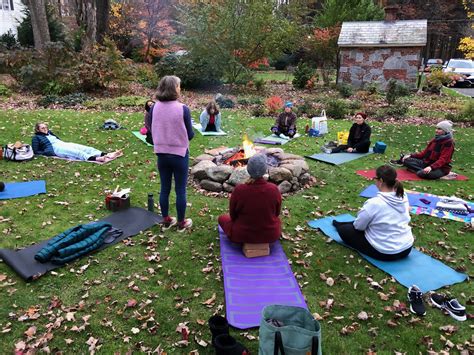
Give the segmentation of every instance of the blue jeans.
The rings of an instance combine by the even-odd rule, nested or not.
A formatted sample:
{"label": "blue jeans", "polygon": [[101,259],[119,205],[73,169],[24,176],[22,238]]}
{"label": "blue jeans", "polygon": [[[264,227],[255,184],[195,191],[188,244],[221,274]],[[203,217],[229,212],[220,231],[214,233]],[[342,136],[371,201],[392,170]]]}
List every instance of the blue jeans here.
{"label": "blue jeans", "polygon": [[161,210],[163,217],[169,216],[169,197],[171,190],[173,174],[175,182],[176,202],[177,216],[178,222],[184,221],[186,209],[186,188],[188,175],[189,159],[189,153],[188,151],[184,157],[172,154],[157,154],[158,159],[157,163],[161,184],[161,188],[159,201]]}

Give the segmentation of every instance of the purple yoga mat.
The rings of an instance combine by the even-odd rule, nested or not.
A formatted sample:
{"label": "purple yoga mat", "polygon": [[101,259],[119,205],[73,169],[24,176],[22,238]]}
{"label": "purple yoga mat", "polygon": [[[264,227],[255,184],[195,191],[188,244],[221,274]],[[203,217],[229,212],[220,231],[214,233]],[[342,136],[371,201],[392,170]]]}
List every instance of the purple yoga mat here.
{"label": "purple yoga mat", "polygon": [[241,245],[230,242],[219,226],[221,257],[224,280],[224,284],[226,307],[226,317],[231,326],[241,329],[245,329],[260,326],[261,312],[265,306],[273,304],[297,306],[307,308],[304,298],[291,269],[286,256],[279,241],[270,245],[270,255],[264,257],[246,258],[243,254]]}
{"label": "purple yoga mat", "polygon": [[281,145],[281,143],[276,141],[274,141],[263,139],[258,138],[256,139],[255,139],[253,143],[265,144],[274,145]]}

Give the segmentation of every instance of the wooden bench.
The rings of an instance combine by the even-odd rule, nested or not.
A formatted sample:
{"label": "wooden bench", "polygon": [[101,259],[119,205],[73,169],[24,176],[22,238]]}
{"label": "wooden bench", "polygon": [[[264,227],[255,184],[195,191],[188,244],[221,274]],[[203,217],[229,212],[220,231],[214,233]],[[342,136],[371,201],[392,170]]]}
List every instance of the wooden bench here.
{"label": "wooden bench", "polygon": [[256,257],[265,256],[269,255],[270,253],[269,243],[262,243],[256,244],[244,243],[243,246],[243,251],[244,255],[248,258],[252,258]]}

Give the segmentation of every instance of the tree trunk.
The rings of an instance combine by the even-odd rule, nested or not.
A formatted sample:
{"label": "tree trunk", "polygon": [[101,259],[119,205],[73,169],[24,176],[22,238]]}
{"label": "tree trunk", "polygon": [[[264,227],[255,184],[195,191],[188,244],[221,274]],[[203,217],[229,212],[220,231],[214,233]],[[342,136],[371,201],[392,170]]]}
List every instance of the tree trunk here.
{"label": "tree trunk", "polygon": [[96,1],[94,0],[75,0],[76,14],[76,20],[79,27],[85,31],[85,37],[82,41],[82,46],[84,50],[91,47],[96,43],[97,27],[97,23],[96,16],[97,18]]}
{"label": "tree trunk", "polygon": [[33,29],[34,41],[36,49],[40,50],[44,47],[45,43],[50,41],[50,35],[49,31],[47,18],[46,13],[45,0],[28,0],[27,3],[31,16],[31,21]]}
{"label": "tree trunk", "polygon": [[110,6],[110,0],[96,0],[97,25],[97,29],[96,38],[97,42],[102,43],[108,29],[109,16]]}

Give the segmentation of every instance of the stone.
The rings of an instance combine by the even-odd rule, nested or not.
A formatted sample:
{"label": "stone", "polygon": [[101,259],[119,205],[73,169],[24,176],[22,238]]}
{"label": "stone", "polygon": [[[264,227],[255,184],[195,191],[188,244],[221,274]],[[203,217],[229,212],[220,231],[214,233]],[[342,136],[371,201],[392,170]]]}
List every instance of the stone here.
{"label": "stone", "polygon": [[267,151],[267,153],[272,155],[279,154],[284,152],[282,148],[268,148]]}
{"label": "stone", "polygon": [[282,181],[278,186],[279,191],[283,194],[286,193],[290,192],[291,188],[292,188],[292,184],[288,181]]}
{"label": "stone", "polygon": [[225,182],[221,185],[223,186],[223,190],[227,192],[232,192],[234,190],[234,186],[231,185],[226,182]]}
{"label": "stone", "polygon": [[220,192],[224,189],[223,188],[222,184],[211,180],[205,179],[200,181],[200,186],[204,189],[214,192]]}
{"label": "stone", "polygon": [[250,176],[247,171],[246,167],[238,167],[236,168],[235,168],[227,182],[227,183],[235,186],[235,185],[246,182],[250,177]]}
{"label": "stone", "polygon": [[299,190],[300,189],[300,185],[297,183],[296,183],[292,185],[292,190],[295,191]]}
{"label": "stone", "polygon": [[[281,161],[280,165],[292,164],[291,165],[302,167],[301,168],[302,172],[307,172],[309,171],[309,167],[306,161],[302,159],[303,160],[289,160]],[[297,174],[293,173],[293,175],[298,176],[301,174]]]}
{"label": "stone", "polygon": [[292,164],[290,163],[285,163],[287,164],[282,164],[281,163],[280,168],[284,168],[289,170],[291,171],[292,175],[298,177],[302,172],[302,167],[299,165]]}
{"label": "stone", "polygon": [[205,160],[204,160],[195,165],[191,170],[191,173],[196,179],[201,180],[207,178],[206,168],[207,169],[212,167],[216,167],[217,165],[211,161]]}
{"label": "stone", "polygon": [[202,154],[194,158],[194,164],[198,164],[201,161],[213,161],[214,157],[214,156],[207,154]]}
{"label": "stone", "polygon": [[304,173],[299,177],[299,181],[302,186],[306,185],[310,183],[312,179],[311,180],[311,175],[308,173]]}
{"label": "stone", "polygon": [[280,153],[278,154],[274,154],[275,156],[276,157],[282,161],[287,160],[304,160],[304,156],[303,158],[302,156],[288,153]]}
{"label": "stone", "polygon": [[211,167],[206,169],[206,173],[209,178],[214,181],[221,183],[227,180],[233,171],[232,167],[228,165],[221,165],[219,166]]}
{"label": "stone", "polygon": [[270,180],[278,183],[284,180],[290,180],[293,176],[290,170],[280,167],[269,168],[269,178]]}

